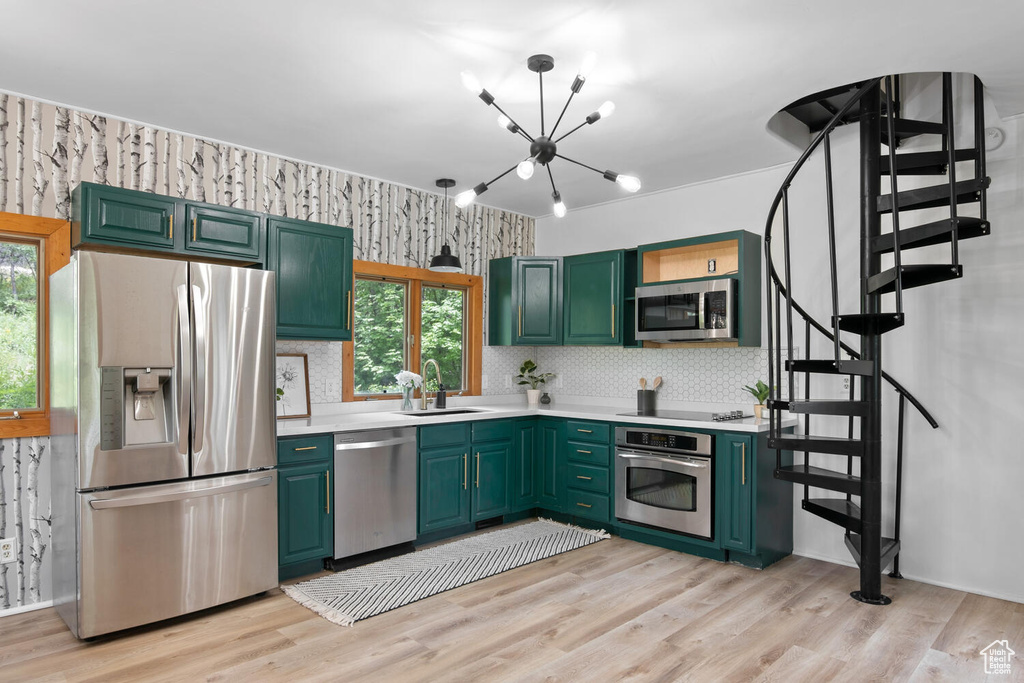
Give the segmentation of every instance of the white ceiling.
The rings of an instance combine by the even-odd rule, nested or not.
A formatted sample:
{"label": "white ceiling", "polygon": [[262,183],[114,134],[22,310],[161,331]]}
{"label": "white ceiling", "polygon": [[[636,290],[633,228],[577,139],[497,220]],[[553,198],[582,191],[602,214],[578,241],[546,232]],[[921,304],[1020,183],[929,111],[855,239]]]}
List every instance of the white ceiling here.
{"label": "white ceiling", "polygon": [[[940,0],[733,0],[727,3],[690,0],[522,0],[502,3],[465,0],[363,0],[359,2],[316,0],[177,0],[173,2],[8,0],[0,4],[0,90],[6,91],[435,191],[434,178],[456,177],[457,191],[494,177],[527,155],[527,142],[496,127],[497,113],[461,87],[459,72],[471,69],[504,108],[533,135],[539,135],[537,78],[525,65],[534,52],[553,55],[556,68],[545,77],[547,127],[559,114],[582,56],[591,49],[599,54],[598,64],[558,130],[568,131],[607,98],[617,102],[616,115],[582,129],[559,145],[559,152],[599,168],[638,175],[649,192],[792,161],[798,152],[764,128],[774,113],[791,101],[823,89],[890,72],[961,71],[979,74],[1003,117],[1024,112],[1024,1],[996,0],[974,3]],[[511,175],[496,183],[480,202],[536,216],[551,213],[550,185],[540,171],[528,182]],[[551,168],[568,209],[615,200],[625,192],[594,173],[555,159]]]}

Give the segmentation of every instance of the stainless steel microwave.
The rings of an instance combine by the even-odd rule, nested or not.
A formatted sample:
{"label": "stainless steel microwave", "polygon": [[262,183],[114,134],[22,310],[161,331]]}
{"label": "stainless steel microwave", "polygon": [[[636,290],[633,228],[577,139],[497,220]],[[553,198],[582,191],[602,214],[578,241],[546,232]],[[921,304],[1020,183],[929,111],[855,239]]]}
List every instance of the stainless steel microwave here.
{"label": "stainless steel microwave", "polygon": [[711,340],[718,341],[737,341],[736,303],[737,281],[731,278],[639,286],[636,290],[636,340],[665,342]]}

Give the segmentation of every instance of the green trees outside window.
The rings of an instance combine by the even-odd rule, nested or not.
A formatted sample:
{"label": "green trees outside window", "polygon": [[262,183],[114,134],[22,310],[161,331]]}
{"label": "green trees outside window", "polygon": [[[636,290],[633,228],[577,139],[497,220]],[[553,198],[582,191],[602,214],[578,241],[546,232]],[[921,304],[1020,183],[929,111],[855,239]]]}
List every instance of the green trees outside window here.
{"label": "green trees outside window", "polygon": [[[355,395],[372,395],[401,393],[393,377],[403,369],[420,373],[422,362],[429,358],[437,360],[446,390],[458,392],[466,389],[466,291],[462,288],[429,283],[414,279],[355,277],[355,312],[353,334],[353,391]],[[437,391],[436,380],[431,372],[426,378],[428,392]]]}
{"label": "green trees outside window", "polygon": [[464,380],[465,295],[463,290],[424,285],[422,291],[421,336],[422,340],[421,355],[423,359],[434,358],[438,362],[442,378],[448,391],[460,391],[465,389]]}
{"label": "green trees outside window", "polygon": [[406,367],[407,308],[408,290],[406,283],[377,280],[355,279],[354,354],[354,393],[359,394],[374,394],[399,391],[393,377]]}
{"label": "green trees outside window", "polygon": [[38,330],[38,282],[39,250],[37,245],[21,243],[0,239],[0,410],[26,409],[38,407]]}

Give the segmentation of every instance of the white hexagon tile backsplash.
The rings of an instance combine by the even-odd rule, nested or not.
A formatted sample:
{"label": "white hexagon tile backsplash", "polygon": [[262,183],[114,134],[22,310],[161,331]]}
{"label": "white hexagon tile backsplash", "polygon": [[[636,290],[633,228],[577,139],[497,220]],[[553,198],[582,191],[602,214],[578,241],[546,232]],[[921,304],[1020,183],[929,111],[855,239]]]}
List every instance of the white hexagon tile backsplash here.
{"label": "white hexagon tile backsplash", "polygon": [[[530,357],[538,364],[540,372],[554,372],[558,376],[547,387],[554,395],[635,398],[639,377],[645,377],[650,384],[658,374],[664,378],[659,394],[662,400],[738,404],[750,403],[750,396],[741,388],[760,379],[767,381],[768,350],[759,348],[624,349],[617,347],[496,347],[484,346],[482,359],[483,373],[487,380],[483,395],[503,395],[521,393],[524,388],[514,384],[514,377],[523,361]],[[310,396],[312,404],[335,403],[342,401],[342,342],[277,341],[278,353],[306,353],[308,357]]]}
{"label": "white hexagon tile backsplash", "polygon": [[664,379],[658,395],[665,400],[722,403],[750,403],[750,395],[743,390],[744,385],[752,384],[759,379],[767,380],[768,353],[764,348],[707,348],[626,349],[615,347],[576,347],[537,347],[537,361],[541,371],[557,373],[561,379],[560,393],[568,395],[627,398],[635,396],[639,379],[645,377],[650,388],[654,378],[660,375]]}

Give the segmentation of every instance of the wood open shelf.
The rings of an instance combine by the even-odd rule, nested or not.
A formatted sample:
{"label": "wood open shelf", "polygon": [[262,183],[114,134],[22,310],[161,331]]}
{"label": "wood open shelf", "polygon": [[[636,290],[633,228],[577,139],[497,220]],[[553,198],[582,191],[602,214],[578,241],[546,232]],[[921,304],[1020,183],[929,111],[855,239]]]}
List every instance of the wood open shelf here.
{"label": "wood open shelf", "polygon": [[[689,245],[644,252],[642,270],[644,284],[696,278],[712,277],[739,272],[739,239],[733,239],[709,243]],[[709,272],[708,266],[710,259],[715,259],[715,272]]]}

